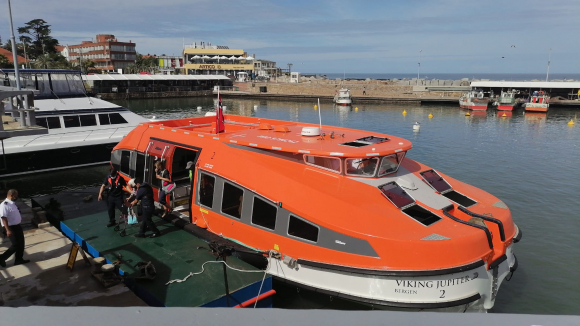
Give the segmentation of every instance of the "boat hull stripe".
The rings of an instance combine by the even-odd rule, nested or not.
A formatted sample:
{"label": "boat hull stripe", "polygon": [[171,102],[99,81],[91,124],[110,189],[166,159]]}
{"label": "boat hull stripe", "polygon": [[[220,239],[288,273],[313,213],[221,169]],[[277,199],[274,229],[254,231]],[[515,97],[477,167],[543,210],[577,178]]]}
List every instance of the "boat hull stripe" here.
{"label": "boat hull stripe", "polygon": [[416,277],[421,276],[436,276],[457,273],[475,269],[485,264],[483,260],[479,260],[470,264],[461,266],[444,269],[432,270],[376,270],[359,268],[339,265],[330,264],[306,260],[302,259],[298,259],[298,264],[301,264],[317,268],[336,270],[346,272],[380,276]]}

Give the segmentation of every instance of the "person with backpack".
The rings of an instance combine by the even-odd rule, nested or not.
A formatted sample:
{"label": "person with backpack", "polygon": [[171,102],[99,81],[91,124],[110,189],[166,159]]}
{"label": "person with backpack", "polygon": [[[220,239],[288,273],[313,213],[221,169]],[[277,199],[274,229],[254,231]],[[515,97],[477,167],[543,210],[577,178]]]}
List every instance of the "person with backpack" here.
{"label": "person with backpack", "polygon": [[109,218],[109,222],[106,227],[111,227],[117,225],[115,218],[115,207],[121,211],[121,214],[126,214],[126,208],[123,206],[124,202],[124,191],[130,192],[124,188],[128,185],[125,180],[118,172],[113,166],[110,170],[110,174],[105,178],[100,189],[98,196],[98,201],[103,201],[102,194],[105,188],[109,187],[110,189],[107,200],[107,205]]}
{"label": "person with backpack", "polygon": [[153,190],[151,186],[145,182],[142,182],[141,178],[137,177],[134,179],[132,179],[137,191],[133,201],[129,204],[132,206],[136,205],[139,200],[141,203],[141,224],[139,229],[139,233],[134,237],[141,238],[147,237],[144,235],[149,228],[154,233],[149,237],[154,238],[162,235],[155,225],[152,220],[152,216],[154,212],[155,208],[154,203],[154,197]]}
{"label": "person with backpack", "polygon": [[172,212],[171,206],[167,203],[166,198],[167,194],[164,189],[164,187],[172,183],[171,182],[169,171],[165,167],[164,162],[158,161],[154,164],[155,168],[156,178],[160,180],[159,196],[159,203],[164,206],[164,212],[161,217],[165,217],[167,214]]}

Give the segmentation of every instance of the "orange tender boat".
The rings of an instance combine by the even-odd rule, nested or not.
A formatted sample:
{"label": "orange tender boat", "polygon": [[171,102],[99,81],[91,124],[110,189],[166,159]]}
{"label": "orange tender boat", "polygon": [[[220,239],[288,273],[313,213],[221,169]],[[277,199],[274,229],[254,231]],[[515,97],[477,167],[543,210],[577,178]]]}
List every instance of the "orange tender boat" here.
{"label": "orange tender boat", "polygon": [[[212,116],[145,123],[139,125],[114,148],[111,162],[127,177],[139,176],[158,190],[159,184],[154,178],[153,162],[159,159],[164,160],[177,186],[174,194],[175,214],[227,239],[231,239],[264,253],[269,262],[267,273],[292,284],[352,300],[378,305],[414,308],[476,307],[492,309],[500,284],[517,269],[517,260],[512,251],[513,243],[518,242],[522,234],[513,222],[510,211],[502,200],[404,156],[413,146],[408,140],[383,134],[337,127],[299,123],[230,115],[225,115],[225,131],[216,134],[216,117]],[[188,161],[195,162],[191,176],[185,168]]]}

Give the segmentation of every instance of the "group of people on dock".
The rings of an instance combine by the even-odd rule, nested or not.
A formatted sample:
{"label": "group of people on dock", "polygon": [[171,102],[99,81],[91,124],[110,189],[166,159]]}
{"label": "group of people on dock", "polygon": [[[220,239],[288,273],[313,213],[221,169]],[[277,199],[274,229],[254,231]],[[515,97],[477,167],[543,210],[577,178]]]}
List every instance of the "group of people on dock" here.
{"label": "group of people on dock", "polygon": [[[142,222],[139,229],[139,233],[134,237],[143,238],[148,229],[154,233],[149,237],[157,237],[161,235],[159,230],[152,221],[152,216],[155,210],[153,188],[148,183],[143,181],[140,177],[136,177],[126,182],[114,167],[112,167],[109,174],[104,180],[99,191],[98,200],[102,202],[105,188],[110,188],[107,200],[107,205],[109,221],[107,227],[117,226],[117,222],[115,216],[116,208],[125,216],[129,213],[127,208],[137,206],[137,215],[141,216]],[[167,194],[164,190],[164,187],[171,182],[169,171],[165,167],[162,161],[155,162],[155,177],[160,180],[159,202],[164,208],[163,218],[172,211],[171,207],[166,200]],[[129,194],[127,199],[125,193]],[[136,205],[140,202],[139,206]]]}

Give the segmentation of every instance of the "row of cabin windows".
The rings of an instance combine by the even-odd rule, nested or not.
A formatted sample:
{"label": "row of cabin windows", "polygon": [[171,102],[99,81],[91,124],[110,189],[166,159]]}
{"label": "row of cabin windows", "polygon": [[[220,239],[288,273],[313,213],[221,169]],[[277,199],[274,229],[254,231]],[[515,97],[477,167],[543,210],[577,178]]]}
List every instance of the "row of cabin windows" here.
{"label": "row of cabin windows", "polygon": [[[277,211],[278,207],[256,196],[253,199],[251,219],[251,223],[273,231],[276,226]],[[222,197],[221,212],[235,218],[240,219],[242,214],[242,208],[244,192],[241,188],[227,182],[224,182]],[[291,236],[314,242],[318,241],[319,228],[308,222],[293,215],[290,215],[287,234]],[[201,205],[212,209],[214,205],[213,201],[214,193],[215,177],[201,172],[200,183],[199,201]]]}
{"label": "row of cabin windows", "polygon": [[[103,125],[121,124],[128,123],[119,113],[103,113],[96,115],[95,114],[83,115],[65,115],[61,117],[65,128],[80,127]],[[40,117],[36,118],[37,125],[50,129],[57,129],[62,128],[60,117],[56,116],[57,117]],[[99,122],[97,123],[97,115]]]}

